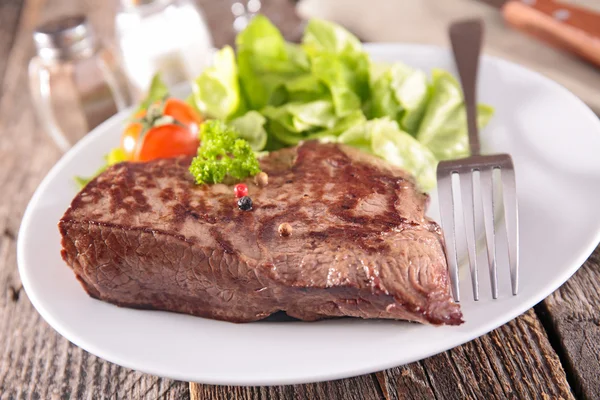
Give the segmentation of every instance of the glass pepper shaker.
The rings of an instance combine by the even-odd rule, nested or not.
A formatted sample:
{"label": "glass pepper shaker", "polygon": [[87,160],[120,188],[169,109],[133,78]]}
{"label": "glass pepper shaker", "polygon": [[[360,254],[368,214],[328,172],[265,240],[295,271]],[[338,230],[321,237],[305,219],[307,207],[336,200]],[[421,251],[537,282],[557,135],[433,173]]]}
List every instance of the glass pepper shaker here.
{"label": "glass pepper shaker", "polygon": [[111,50],[100,43],[84,16],[76,15],[59,18],[38,26],[33,35],[37,51],[37,55],[31,59],[29,66],[30,89],[34,106],[43,125],[61,150],[66,151],[90,130],[117,112],[125,109],[132,104],[126,78],[120,67],[115,54]]}

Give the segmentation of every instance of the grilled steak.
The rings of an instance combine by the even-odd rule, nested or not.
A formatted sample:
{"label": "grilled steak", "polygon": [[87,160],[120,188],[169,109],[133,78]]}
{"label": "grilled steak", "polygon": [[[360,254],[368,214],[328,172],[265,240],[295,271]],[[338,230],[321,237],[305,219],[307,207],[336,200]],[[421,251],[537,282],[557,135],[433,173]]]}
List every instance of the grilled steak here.
{"label": "grilled steak", "polygon": [[[196,185],[188,171],[189,158],[164,159],[146,163],[122,163],[110,168],[90,183],[77,195],[59,223],[63,247],[62,256],[90,296],[122,306],[173,311],[222,320],[240,322],[257,321],[281,310],[293,317],[308,321],[343,316],[408,320],[434,324],[461,324],[462,318],[459,306],[451,300],[441,233],[437,224],[424,216],[428,196],[418,191],[412,179],[405,172],[363,152],[339,145],[307,142],[297,147],[274,152],[261,160],[262,168],[269,176],[269,185],[261,188],[248,179],[249,195],[254,203],[252,211],[239,210],[230,184]],[[291,228],[291,236],[281,235],[279,227],[286,222]]]}

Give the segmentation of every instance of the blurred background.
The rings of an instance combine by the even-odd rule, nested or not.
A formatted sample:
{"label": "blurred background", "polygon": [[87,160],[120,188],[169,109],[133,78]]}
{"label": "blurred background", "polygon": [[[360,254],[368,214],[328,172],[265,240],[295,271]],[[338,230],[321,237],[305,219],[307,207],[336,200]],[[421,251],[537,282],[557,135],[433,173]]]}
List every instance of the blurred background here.
{"label": "blurred background", "polygon": [[24,2],[14,2],[14,7],[25,7],[21,21],[0,19],[0,32],[21,22],[20,29],[31,29],[30,42],[21,44],[29,59],[29,83],[33,104],[40,122],[62,150],[66,150],[79,137],[118,111],[129,107],[141,98],[156,71],[171,86],[191,80],[210,62],[213,49],[234,43],[235,35],[258,12],[270,18],[288,40],[297,41],[301,38],[305,21],[311,18],[325,18],[341,24],[365,42],[396,42],[447,45],[446,29],[450,21],[466,17],[482,16],[486,24],[485,52],[513,61],[538,71],[565,86],[587,103],[596,113],[600,113],[600,2],[596,0],[560,2],[549,0],[508,1],[500,0],[300,0],[116,0],[102,1],[31,0]]}

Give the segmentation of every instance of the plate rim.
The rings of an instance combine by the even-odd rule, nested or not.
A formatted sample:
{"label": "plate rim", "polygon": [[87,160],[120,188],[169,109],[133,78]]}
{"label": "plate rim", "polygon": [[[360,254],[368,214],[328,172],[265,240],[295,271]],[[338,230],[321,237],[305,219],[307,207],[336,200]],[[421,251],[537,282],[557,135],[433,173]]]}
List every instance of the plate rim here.
{"label": "plate rim", "polygon": [[[280,376],[275,378],[241,378],[230,379],[222,375],[204,376],[201,383],[225,385],[284,385],[326,381],[356,376],[371,373],[424,359],[451,349],[484,335],[516,318],[551,294],[569,279],[586,261],[600,242],[600,222],[594,236],[588,239],[583,251],[565,268],[557,273],[545,290],[541,290],[527,302],[514,306],[500,324],[494,321],[481,324],[470,330],[464,341],[457,342],[451,348],[433,342],[429,352],[406,358],[402,361],[379,362],[376,367],[369,365],[353,368],[337,369],[333,372],[314,375],[306,374],[294,374],[293,378]],[[57,161],[39,184],[25,209],[17,238],[17,261],[19,274],[24,288],[31,303],[43,319],[56,331],[72,343],[86,351],[105,360],[123,367],[158,376],[191,382],[198,381],[198,377],[184,374],[167,374],[154,368],[150,368],[112,353],[103,350],[84,338],[73,334],[54,318],[53,314],[47,310],[35,291],[31,289],[30,277],[25,268],[25,255],[28,232],[32,227],[33,210],[42,194],[65,164],[75,157],[80,149],[87,146],[87,142],[113,124],[120,123],[131,110],[126,110],[112,116],[95,128]],[[569,98],[577,103],[582,113],[587,113],[591,123],[595,124],[600,133],[600,120],[584,102],[563,86],[547,77],[541,73],[499,57],[483,54],[482,59],[534,74]],[[408,43],[377,42],[364,44],[366,52],[403,50],[422,51],[450,51],[448,47],[435,45]]]}

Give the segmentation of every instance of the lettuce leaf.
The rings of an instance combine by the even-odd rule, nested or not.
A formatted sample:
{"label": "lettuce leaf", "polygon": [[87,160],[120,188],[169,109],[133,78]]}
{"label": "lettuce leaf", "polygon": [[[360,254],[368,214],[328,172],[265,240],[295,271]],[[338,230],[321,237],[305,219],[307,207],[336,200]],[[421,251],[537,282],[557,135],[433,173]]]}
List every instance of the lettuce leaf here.
{"label": "lettuce leaf", "polygon": [[329,128],[333,127],[337,120],[331,102],[320,100],[306,103],[287,103],[286,105],[278,107],[267,107],[263,110],[263,114],[272,120],[278,122],[284,127],[292,132],[299,133],[321,127]]}
{"label": "lettuce leaf", "polygon": [[[308,22],[300,45],[286,42],[279,30],[265,17],[258,14],[236,38],[236,56],[228,46],[218,52],[213,66],[206,69],[194,83],[192,102],[207,117],[222,120],[256,152],[271,151],[312,139],[348,144],[378,156],[413,173],[424,190],[434,186],[437,161],[467,156],[469,152],[465,112],[460,85],[450,73],[435,69],[430,77],[424,72],[401,63],[372,63],[358,39],[344,28],[331,22],[315,19]],[[481,129],[493,115],[493,108],[479,104],[478,123]],[[161,86],[156,82],[157,93]]]}
{"label": "lettuce leaf", "polygon": [[[417,134],[417,139],[431,150],[438,160],[445,160],[466,157],[470,154],[465,109],[460,84],[449,72],[437,69],[432,72],[432,94],[426,108],[425,113]],[[485,105],[478,105],[478,125],[481,130],[489,121],[493,115],[493,108]]]}
{"label": "lettuce leaf", "polygon": [[325,129],[319,132],[320,137],[329,136],[333,136],[337,137],[347,130],[353,126],[362,124],[367,120],[364,114],[361,110],[356,110],[342,118],[338,118],[333,126],[333,127]]}
{"label": "lettuce leaf", "polygon": [[371,81],[371,97],[366,110],[371,118],[389,117],[398,121],[403,130],[415,135],[418,129],[428,101],[428,82],[426,74],[422,71],[407,66],[401,63],[395,63],[378,73],[376,78]]}
{"label": "lettuce leaf", "polygon": [[251,147],[255,152],[263,150],[267,142],[267,133],[264,127],[267,119],[257,111],[248,111],[247,113],[240,117],[234,119],[229,122],[229,125],[237,131],[239,137],[247,141]]}
{"label": "lettuce leaf", "polygon": [[306,74],[290,79],[283,84],[283,89],[285,92],[285,98],[279,103],[274,98],[273,105],[282,105],[288,102],[309,102],[317,100],[330,99],[331,97],[327,88],[316,76]]}
{"label": "lettuce leaf", "polygon": [[389,67],[384,72],[379,73],[377,77],[373,77],[370,86],[371,96],[365,105],[365,112],[370,119],[384,117],[388,117],[394,120],[398,119],[399,114],[402,110],[395,97],[391,88],[392,84],[392,79]]}
{"label": "lettuce leaf", "polygon": [[308,74],[310,67],[307,56],[298,45],[287,43],[277,28],[265,16],[259,15],[252,19],[244,31],[240,32],[236,39],[239,74],[244,94],[250,109],[259,110],[275,101],[274,95],[285,83],[294,78]]}
{"label": "lettuce leaf", "polygon": [[355,71],[338,56],[331,53],[323,53],[312,58],[312,74],[322,82],[329,90],[335,109],[336,115],[342,117],[361,107],[361,100],[357,92],[353,87],[354,82],[357,78],[355,76]]}
{"label": "lettuce leaf", "polygon": [[266,149],[270,151],[276,150],[285,147],[296,145],[306,138],[303,135],[292,131],[275,119],[269,119],[267,126],[267,130],[270,134],[267,142]]}
{"label": "lettuce leaf", "polygon": [[215,53],[212,66],[205,69],[202,73],[193,83],[193,98],[198,109],[208,117],[226,120],[227,119],[243,108],[238,79],[238,71],[234,53],[231,47],[227,46]]}
{"label": "lettuce leaf", "polygon": [[[329,138],[329,141],[337,142],[337,136],[354,126],[364,123],[367,119],[359,109],[343,118],[336,119],[332,112],[333,108],[330,103],[324,102],[310,105],[321,115],[310,115],[304,105],[297,105],[298,110],[304,110],[308,115],[297,114],[297,118],[290,115],[285,113],[283,118],[270,113],[285,112],[285,107],[278,109],[265,110],[267,115],[271,117],[268,124],[269,139],[266,148],[270,150],[274,150],[285,146],[296,145],[304,140]],[[306,120],[312,120],[314,125],[299,126],[311,128],[298,131],[298,126],[293,124],[307,124]],[[306,118],[304,121],[298,118]],[[270,140],[272,136],[275,140]]]}
{"label": "lettuce leaf", "polygon": [[428,98],[428,82],[426,74],[423,71],[412,68],[400,63],[396,63],[390,68],[391,80],[391,88],[395,98],[403,111],[400,120],[398,121],[403,129],[412,134],[416,134],[418,128],[425,111]]}
{"label": "lettuce leaf", "polygon": [[362,46],[359,40],[352,34],[341,26],[331,22],[319,19],[311,19],[307,24],[302,41],[303,45],[309,54],[319,52],[330,52],[335,54],[354,53],[358,53],[363,52]]}
{"label": "lettuce leaf", "polygon": [[398,122],[385,117],[367,121],[361,125],[356,125],[345,132],[338,138],[339,142],[353,146],[382,158],[388,162],[409,172],[416,178],[422,190],[429,190],[435,186],[437,161],[432,152],[408,133],[400,129]]}
{"label": "lettuce leaf", "polygon": [[383,121],[373,127],[371,146],[373,153],[392,164],[402,168],[412,174],[416,179],[422,190],[427,191],[436,186],[436,176],[437,160],[431,151],[426,147],[419,143],[416,139],[406,132],[400,130],[395,121]]}
{"label": "lettuce leaf", "polygon": [[353,35],[341,26],[323,20],[313,19],[307,25],[302,42],[302,47],[308,55],[311,65],[311,73],[327,86],[338,116],[343,117],[361,107],[361,102],[368,97],[369,89],[369,70],[370,62],[367,53],[363,50],[359,40]]}

